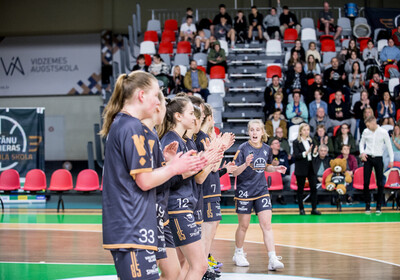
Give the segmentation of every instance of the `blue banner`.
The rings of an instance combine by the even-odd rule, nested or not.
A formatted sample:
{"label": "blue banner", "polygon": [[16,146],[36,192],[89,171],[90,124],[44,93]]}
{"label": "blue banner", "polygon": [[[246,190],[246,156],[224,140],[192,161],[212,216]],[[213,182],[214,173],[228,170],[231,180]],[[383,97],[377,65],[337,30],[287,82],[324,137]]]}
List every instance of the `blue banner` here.
{"label": "blue banner", "polygon": [[369,24],[372,28],[374,30],[378,28],[392,29],[396,27],[394,21],[397,16],[400,15],[400,9],[386,8],[365,8],[365,15],[367,19]]}

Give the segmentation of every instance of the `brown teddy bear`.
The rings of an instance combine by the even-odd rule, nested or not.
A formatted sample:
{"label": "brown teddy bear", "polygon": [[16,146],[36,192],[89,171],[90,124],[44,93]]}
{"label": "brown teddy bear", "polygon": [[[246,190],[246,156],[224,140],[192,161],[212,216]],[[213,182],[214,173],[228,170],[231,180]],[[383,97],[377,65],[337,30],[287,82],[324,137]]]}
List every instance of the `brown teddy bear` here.
{"label": "brown teddy bear", "polygon": [[332,173],[327,176],[325,181],[326,185],[326,189],[329,191],[333,191],[335,190],[341,195],[342,195],[346,193],[346,183],[348,184],[352,182],[352,178],[349,172],[346,171],[347,167],[347,163],[346,159],[341,159],[337,158],[330,161],[330,165],[331,167]]}

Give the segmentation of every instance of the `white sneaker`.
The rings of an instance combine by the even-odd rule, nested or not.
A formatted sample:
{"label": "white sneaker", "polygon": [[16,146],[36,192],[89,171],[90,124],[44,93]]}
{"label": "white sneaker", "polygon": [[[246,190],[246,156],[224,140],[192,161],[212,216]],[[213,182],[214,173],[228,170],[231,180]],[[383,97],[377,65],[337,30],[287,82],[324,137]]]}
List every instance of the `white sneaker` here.
{"label": "white sneaker", "polygon": [[281,256],[277,256],[275,257],[271,257],[269,261],[268,267],[268,271],[269,270],[273,271],[277,269],[281,269],[284,268],[284,264],[279,260],[282,260],[282,258]]}
{"label": "white sneaker", "polygon": [[246,255],[244,252],[235,252],[234,257],[233,255],[233,260],[237,266],[244,267],[250,266],[249,265],[249,263],[246,258],[247,253]]}

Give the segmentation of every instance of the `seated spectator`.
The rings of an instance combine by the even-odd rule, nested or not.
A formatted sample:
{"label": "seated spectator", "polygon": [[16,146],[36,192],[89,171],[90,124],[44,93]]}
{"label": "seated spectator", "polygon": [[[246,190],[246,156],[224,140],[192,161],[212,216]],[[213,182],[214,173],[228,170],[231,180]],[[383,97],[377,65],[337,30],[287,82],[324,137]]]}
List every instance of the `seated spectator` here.
{"label": "seated spectator", "polygon": [[220,17],[221,18],[223,15],[226,19],[228,24],[232,25],[232,19],[230,15],[226,12],[226,7],[224,4],[220,4],[219,7],[219,14],[216,15],[213,20],[212,24],[210,28],[211,28],[211,33],[214,34],[214,30],[215,26],[221,23]]}
{"label": "seated spectator", "polygon": [[321,99],[327,103],[329,102],[329,94],[327,94],[326,87],[325,85],[324,87],[322,76],[317,74],[314,78],[314,82],[308,87],[308,92],[306,93],[305,100],[306,104],[310,104],[310,103],[313,99],[314,98],[315,90],[320,90],[323,94]]}
{"label": "seated spectator", "polygon": [[328,148],[328,152],[330,157],[334,157],[334,147],[332,138],[328,136],[326,129],[324,125],[321,124],[317,126],[316,132],[313,138],[312,138],[314,146],[319,146],[326,145]]}
{"label": "seated spectator", "polygon": [[266,131],[269,136],[276,136],[275,133],[276,129],[279,127],[281,127],[283,129],[283,133],[284,137],[287,137],[287,126],[286,122],[281,116],[282,111],[280,109],[276,109],[274,113],[273,114],[273,118],[266,121],[265,126]]}
{"label": "seated spectator", "polygon": [[275,39],[279,39],[279,37],[283,35],[280,34],[280,22],[279,17],[281,13],[280,2],[279,0],[277,4],[278,9],[274,7],[273,6],[270,10],[270,14],[266,15],[264,19],[263,20],[263,26],[265,31],[264,35],[266,40]]}
{"label": "seated spectator", "polygon": [[247,20],[245,16],[244,15],[243,11],[239,10],[237,13],[237,15],[234,19],[234,29],[236,33],[238,43],[244,43],[246,42],[248,26],[247,25]]}
{"label": "seated spectator", "polygon": [[263,15],[260,13],[258,11],[256,6],[252,6],[251,8],[251,12],[248,17],[249,21],[248,40],[249,44],[250,43],[252,39],[253,29],[257,30],[258,32],[258,39],[261,43],[263,39],[262,37],[263,35],[262,29],[263,19]]}
{"label": "seated spectator", "polygon": [[287,72],[288,74],[288,72],[293,70],[296,64],[296,63],[300,63],[302,64],[301,60],[300,60],[298,52],[293,52],[293,54],[292,52],[288,61],[286,74]]}
{"label": "seated spectator", "polygon": [[269,137],[268,141],[268,145],[271,145],[272,141],[276,139],[279,140],[280,144],[280,149],[281,151],[285,151],[288,156],[289,161],[291,158],[289,142],[288,143],[287,137],[284,137],[283,133],[283,129],[280,127],[278,127],[275,131],[275,137]]}
{"label": "seated spectator", "polygon": [[273,116],[271,116],[275,111],[276,109],[280,109],[282,113],[286,111],[286,106],[283,101],[284,96],[282,92],[282,88],[281,88],[277,90],[277,91],[274,95],[274,102],[270,102],[267,104],[268,108],[266,114],[267,118],[271,118]]}
{"label": "seated spectator", "polygon": [[182,24],[186,23],[187,17],[188,16],[192,16],[193,18],[193,9],[190,7],[189,6],[186,10],[186,13],[184,17],[182,18],[181,23]]}
{"label": "seated spectator", "polygon": [[180,92],[184,91],[184,78],[181,73],[181,70],[179,65],[176,65],[173,70],[172,81],[172,83],[170,89],[171,89],[170,94],[176,94]]}
{"label": "seated spectator", "polygon": [[195,38],[196,53],[201,51],[205,53],[207,53],[210,45],[210,41],[206,36],[204,31],[199,29],[198,34]]}
{"label": "seated spectator", "polygon": [[362,72],[362,70],[360,70],[360,64],[358,61],[354,61],[352,67],[352,71],[348,76],[349,81],[348,79],[350,89],[352,94],[359,92],[361,92],[364,88],[364,83],[365,83],[364,79],[365,73]]}
{"label": "seated spectator", "polygon": [[274,75],[272,78],[272,83],[267,86],[264,91],[264,104],[265,102],[264,108],[264,112],[267,113],[269,107],[271,102],[273,102],[274,98],[274,94],[280,89],[282,88],[280,84],[279,76],[278,75]]}
{"label": "seated spectator", "polygon": [[340,129],[338,129],[336,137],[334,143],[334,150],[336,155],[339,155],[341,152],[343,144],[344,145],[349,145],[350,147],[350,152],[351,154],[355,154],[359,151],[358,150],[354,137],[350,132],[350,129],[348,124],[345,123],[340,126]]}
{"label": "seated spectator", "polygon": [[391,139],[392,147],[393,145],[394,157],[394,161],[400,162],[400,124],[396,124],[394,127]]}
{"label": "seated spectator", "polygon": [[[286,173],[280,175],[282,176],[283,188],[284,191],[289,191],[290,189],[290,168],[289,164],[288,155],[284,150],[281,150],[280,143],[279,139],[275,139],[271,141],[270,145],[272,152],[272,165],[275,166],[282,165],[286,167]],[[286,203],[283,196],[279,194],[277,200],[280,204],[285,205]]]}
{"label": "seated spectator", "polygon": [[374,116],[374,112],[372,108],[370,107],[368,107],[364,109],[363,113],[363,117],[360,119],[359,126],[360,135],[362,135],[363,132],[366,127],[365,121],[368,117],[373,116]]}
{"label": "seated spectator", "polygon": [[295,41],[295,45],[291,50],[291,55],[293,52],[297,52],[299,56],[299,59],[303,64],[306,60],[305,51],[303,47],[300,39],[296,39]]}
{"label": "seated spectator", "polygon": [[206,101],[209,94],[208,87],[207,89],[208,83],[208,81],[206,75],[203,71],[197,69],[197,63],[195,60],[191,60],[189,69],[186,73],[184,79],[184,85],[187,90],[192,93],[199,93],[203,98]]}
{"label": "seated spectator", "polygon": [[309,55],[307,61],[304,66],[304,71],[308,79],[314,78],[315,75],[320,74],[321,74],[321,69],[319,64],[315,59],[313,55]]}
{"label": "seated spectator", "polygon": [[298,34],[300,34],[301,27],[299,23],[295,14],[291,12],[290,11],[288,6],[283,6],[282,8],[282,12],[279,17],[280,25],[280,29],[282,36],[287,28],[292,28],[296,29]]}
{"label": "seated spectator", "polygon": [[346,144],[343,144],[341,148],[341,153],[336,157],[343,159],[343,158],[347,160],[347,171],[351,174],[349,175],[353,176],[355,171],[358,167],[358,165],[356,157],[354,155],[350,154],[350,149],[351,149],[350,145]]}
{"label": "seated spectator", "polygon": [[370,102],[370,105],[375,112],[376,112],[379,101],[383,99],[383,93],[389,90],[387,84],[383,82],[381,78],[379,73],[374,73],[372,79],[369,83],[368,90]]}
{"label": "seated spectator", "polygon": [[354,135],[356,128],[356,122],[354,118],[351,118],[350,111],[350,107],[348,103],[343,101],[342,98],[343,95],[341,91],[337,91],[335,94],[335,98],[333,102],[328,105],[328,110],[330,119],[331,119],[333,127],[334,126],[341,125],[345,123],[349,125],[350,125],[353,136]]}
{"label": "seated spectator", "polygon": [[400,25],[398,26],[397,27],[397,31],[393,33],[393,36],[392,36],[395,46],[400,47]]}
{"label": "seated spectator", "polygon": [[360,100],[355,103],[353,108],[354,116],[356,119],[361,120],[363,117],[363,113],[364,109],[369,108],[370,108],[370,101],[368,97],[368,92],[364,90],[360,93]]}
{"label": "seated spectator", "polygon": [[227,40],[231,42],[231,46],[234,47],[235,41],[235,32],[233,28],[232,27],[231,23],[228,23],[225,15],[221,15],[220,17],[220,21],[222,21],[214,27],[214,33],[215,37],[219,40]]}
{"label": "seated spectator", "polygon": [[318,146],[318,156],[314,157],[313,158],[313,164],[314,174],[316,175],[317,179],[317,184],[322,184],[322,180],[324,171],[329,168],[330,168],[330,158],[328,155],[329,148],[325,145],[323,144]]}
{"label": "seated spectator", "polygon": [[218,65],[222,65],[225,69],[225,73],[227,73],[227,66],[225,50],[221,48],[219,41],[216,41],[212,46],[207,58],[208,59],[207,66],[207,74],[210,74],[211,67]]}
{"label": "seated spectator", "polygon": [[186,17],[186,22],[181,25],[180,30],[180,37],[182,41],[187,41],[191,42],[194,40],[197,30],[195,25],[193,22],[193,17],[189,15],[189,16]]}
{"label": "seated spectator", "polygon": [[155,54],[154,56],[153,54],[153,60],[151,64],[148,69],[148,71],[152,74],[161,82],[160,87],[161,87],[166,90],[168,88],[172,81],[171,82],[171,78],[169,75],[170,71],[170,67],[162,60],[159,54]]}
{"label": "seated spectator", "polygon": [[400,51],[394,44],[394,40],[391,38],[389,38],[388,41],[388,45],[384,47],[380,53],[380,59],[382,62],[382,63],[384,66],[391,63],[397,64],[400,60]]}
{"label": "seated spectator", "polygon": [[[325,128],[329,136],[332,136],[333,128],[332,122],[326,113],[324,108],[323,107],[319,107],[317,110],[316,116],[310,119],[310,135],[314,135],[316,133],[318,126],[323,125]],[[333,149],[330,150],[333,152]]]}
{"label": "seated spectator", "polygon": [[290,124],[299,124],[304,122],[308,123],[308,111],[307,107],[304,103],[300,101],[300,96],[302,95],[298,92],[294,92],[293,95],[293,102],[291,102],[287,105],[286,112],[287,119],[290,121]]}
{"label": "seated spectator", "polygon": [[306,76],[303,70],[302,64],[299,62],[297,62],[293,70],[289,70],[286,78],[285,87],[287,94],[297,92],[302,92],[302,91],[307,89],[307,81]]}
{"label": "seated spectator", "polygon": [[357,47],[356,40],[354,39],[350,39],[349,44],[349,48],[348,46],[346,57],[345,55],[346,60],[350,58],[351,58],[351,54],[353,51],[356,52],[356,58],[361,58],[360,53],[359,47],[358,49]]}
{"label": "seated spectator", "polygon": [[354,63],[354,62],[358,62],[360,67],[359,68],[359,72],[365,72],[365,67],[361,59],[357,58],[357,55],[355,51],[353,49],[350,53],[350,58],[347,59],[345,64],[344,69],[347,75],[351,73],[352,71],[352,67]]}
{"label": "seated spectator", "polygon": [[316,47],[316,46],[315,42],[310,42],[309,44],[309,48],[306,53],[306,60],[307,60],[309,55],[313,55],[317,62],[320,63],[322,62],[320,53],[319,52]]}
{"label": "seated spectator", "polygon": [[140,54],[137,59],[137,63],[132,69],[132,71],[135,71],[140,70],[146,72],[148,72],[148,67],[145,63],[145,56],[142,54]]}
{"label": "seated spectator", "polygon": [[323,102],[322,97],[323,93],[319,89],[315,90],[314,97],[315,100],[310,103],[309,106],[309,110],[310,118],[314,118],[317,114],[317,109],[321,107],[323,108],[326,113],[328,110],[328,105],[324,100]]}
{"label": "seated spectator", "polygon": [[334,19],[332,11],[330,11],[329,3],[325,0],[323,11],[320,11],[319,15],[320,25],[320,31],[325,32],[325,36],[330,34],[330,32],[335,32],[334,39],[335,40],[339,37],[342,31],[342,28],[334,24],[335,19]]}
{"label": "seated spectator", "polygon": [[395,122],[396,112],[395,104],[391,100],[390,93],[387,91],[385,91],[383,96],[383,100],[379,102],[377,108],[378,116],[377,120],[380,125],[390,125],[394,126]]}
{"label": "seated spectator", "polygon": [[366,47],[363,51],[363,56],[364,64],[365,66],[375,64],[377,64],[378,56],[378,52],[376,48],[375,49],[374,44],[372,40],[369,40],[367,44],[367,49]]}
{"label": "seated spectator", "polygon": [[338,91],[342,91],[345,95],[346,96],[346,100],[349,100],[350,94],[350,92],[347,86],[347,78],[343,65],[339,65],[339,61],[336,57],[331,59],[331,67],[326,69],[323,76],[324,78],[324,83],[327,87],[328,94]]}

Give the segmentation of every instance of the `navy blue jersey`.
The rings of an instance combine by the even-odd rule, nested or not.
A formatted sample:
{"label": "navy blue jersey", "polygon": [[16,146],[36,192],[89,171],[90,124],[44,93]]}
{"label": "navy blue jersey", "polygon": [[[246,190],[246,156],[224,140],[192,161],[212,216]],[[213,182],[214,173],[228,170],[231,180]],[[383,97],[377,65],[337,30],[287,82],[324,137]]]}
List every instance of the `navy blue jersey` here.
{"label": "navy blue jersey", "polygon": [[137,174],[152,171],[152,162],[151,155],[142,124],[138,119],[119,112],[115,118],[111,126],[107,139],[105,150],[105,159],[103,171],[103,248],[108,249],[137,248],[142,249],[157,250],[157,242],[156,201],[156,188],[146,191],[142,191],[136,183],[135,180]]}
{"label": "navy blue jersey", "polygon": [[[178,175],[171,178],[168,182],[170,189],[170,193],[168,201],[168,210],[169,214],[186,213],[192,213],[196,205],[197,201],[195,193],[197,188],[194,176],[192,176],[183,180],[182,176]],[[169,144],[174,141],[178,141],[178,147],[177,152],[188,152],[188,149],[186,145],[186,141],[180,137],[177,133],[173,131],[168,131],[161,140],[161,144],[163,149]]]}
{"label": "navy blue jersey", "polygon": [[254,156],[252,163],[239,175],[237,177],[237,188],[235,192],[235,198],[242,200],[252,200],[268,194],[267,183],[265,176],[265,169],[267,165],[271,164],[273,159],[272,150],[267,144],[263,143],[261,148],[256,148],[252,146],[249,142],[245,142],[239,146],[234,159],[237,166],[244,164],[247,156],[252,153]]}
{"label": "navy blue jersey", "polygon": [[[210,172],[210,173],[207,177],[203,183],[203,198],[207,200],[208,201],[219,201],[220,199],[221,194],[220,181],[219,172]],[[196,138],[196,144],[198,151],[204,151],[205,147],[206,139],[209,139],[209,136],[205,133],[203,131],[199,131]]]}

